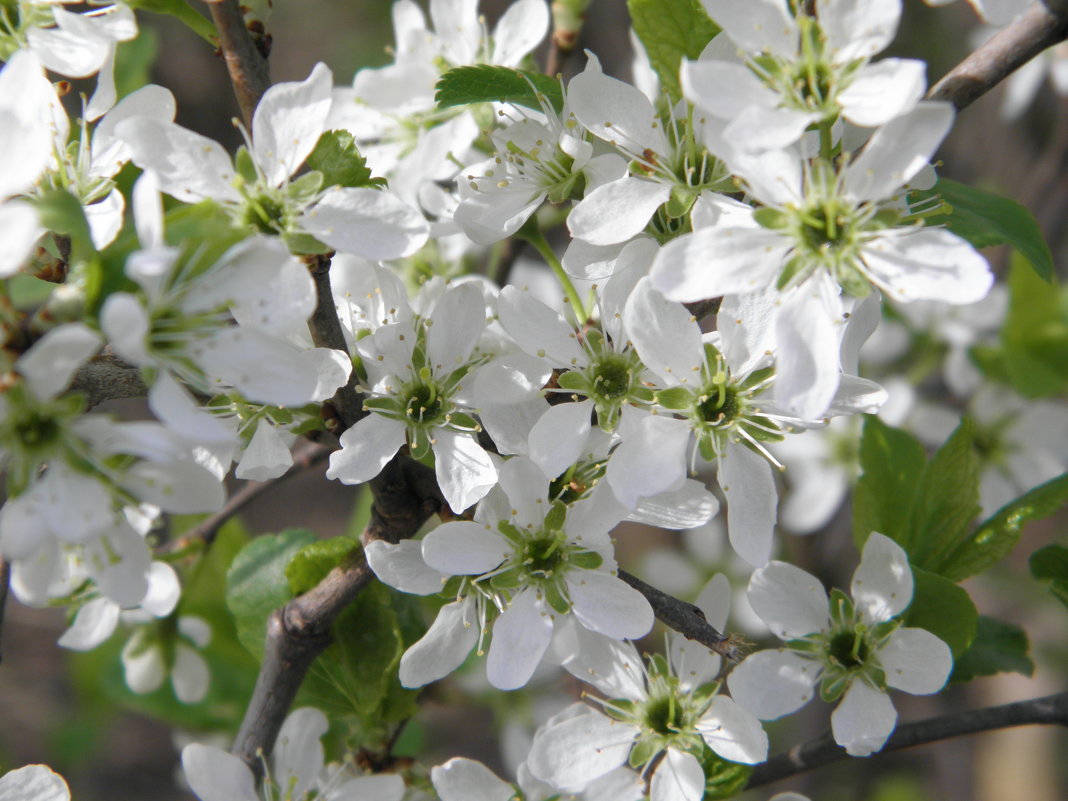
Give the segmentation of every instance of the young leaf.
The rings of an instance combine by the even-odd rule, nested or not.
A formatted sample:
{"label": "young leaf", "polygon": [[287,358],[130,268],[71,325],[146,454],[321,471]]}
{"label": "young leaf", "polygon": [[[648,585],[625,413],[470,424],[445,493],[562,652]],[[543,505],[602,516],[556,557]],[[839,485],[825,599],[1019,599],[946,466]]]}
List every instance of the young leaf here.
{"label": "young leaf", "polygon": [[211,21],[196,11],[188,0],[127,0],[126,4],[130,7],[161,14],[165,14],[177,18],[207,42],[213,45],[217,45],[217,34],[214,26]]}
{"label": "young leaf", "polygon": [[539,96],[543,97],[558,114],[563,110],[563,91],[558,80],[539,73],[491,65],[475,65],[454,68],[445,73],[436,84],[435,102],[442,108],[473,103],[496,102],[510,103],[541,111]]}
{"label": "young leaf", "polygon": [[949,682],[958,683],[969,681],[975,678],[1005,672],[1014,672],[1029,676],[1033,673],[1034,665],[1029,656],[1029,642],[1026,632],[1018,626],[981,615],[978,619],[975,638],[968,649],[955,663]]}
{"label": "young leaf", "polygon": [[966,538],[971,522],[980,513],[979,494],[979,462],[974,446],[974,426],[965,418],[953,433],[934,455],[923,471],[909,522],[909,532],[911,547],[905,546],[914,565],[945,575],[943,567],[947,554]]}
{"label": "young leaf", "polygon": [[977,611],[967,592],[946,578],[913,566],[914,584],[913,598],[904,618],[905,625],[926,629],[944,641],[950,647],[955,661],[965,653],[975,637],[978,617]]}
{"label": "young leaf", "polygon": [[[944,223],[948,229],[978,248],[1008,243],[1023,256],[1043,280],[1051,282],[1053,274],[1053,261],[1051,252],[1032,213],[1014,200],[941,177],[931,190],[918,193],[921,197],[939,196],[950,205],[951,211]],[[936,222],[942,222],[942,217],[936,217]]]}
{"label": "young leaf", "polygon": [[1068,548],[1058,545],[1049,545],[1033,553],[1029,560],[1030,570],[1034,578],[1047,584],[1050,592],[1068,607]]}
{"label": "young leaf", "polygon": [[954,581],[960,581],[984,570],[1008,554],[1018,542],[1022,528],[1028,521],[1045,518],[1062,508],[1068,501],[1068,472],[1031,490],[1003,507],[981,524],[943,560],[938,572]]}
{"label": "young leaf", "polygon": [[234,617],[238,639],[256,658],[262,658],[266,621],[271,613],[292,599],[293,595],[286,577],[286,565],[300,549],[317,540],[312,532],[302,529],[290,529],[274,535],[263,535],[250,542],[235,558],[227,574],[227,605]]}
{"label": "young leaf", "polygon": [[323,186],[362,187],[380,187],[385,185],[385,178],[373,177],[350,132],[342,130],[331,130],[323,133],[318,141],[314,150],[307,158],[307,167],[323,174]]}
{"label": "young leaf", "polygon": [[698,58],[706,46],[720,31],[698,0],[627,0],[633,29],[644,47],[650,62],[662,85],[675,103],[682,97],[679,79],[679,67],[683,57],[693,60]]}
{"label": "young leaf", "polygon": [[303,547],[294,555],[285,569],[285,575],[294,596],[299,595],[313,588],[335,567],[355,557],[359,550],[359,542],[347,537],[339,537],[326,540],[317,540]]}
{"label": "young leaf", "polygon": [[907,550],[910,543],[908,525],[912,504],[925,463],[924,446],[909,434],[886,425],[874,416],[866,416],[860,446],[860,461],[862,472],[854,493],[853,504],[853,531],[856,544],[859,549],[873,530],[877,531],[895,540]]}
{"label": "young leaf", "polygon": [[1021,394],[1031,398],[1058,394],[1068,391],[1068,299],[1063,288],[1050,286],[1035,275],[1021,259],[1014,258],[1009,276],[1010,305],[1001,334],[1003,356],[1002,361],[1008,379]]}

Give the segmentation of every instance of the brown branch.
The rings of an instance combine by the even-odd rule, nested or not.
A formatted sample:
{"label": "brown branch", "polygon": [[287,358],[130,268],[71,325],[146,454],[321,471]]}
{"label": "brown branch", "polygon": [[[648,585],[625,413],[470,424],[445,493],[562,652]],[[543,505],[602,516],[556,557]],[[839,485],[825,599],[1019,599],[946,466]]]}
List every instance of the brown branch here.
{"label": "brown branch", "polygon": [[87,397],[87,408],[91,410],[105,401],[128,398],[145,398],[148,393],[148,388],[145,384],[138,368],[125,362],[106,349],[105,352],[93,358],[79,369],[73,379],[70,389],[83,392]]}
{"label": "brown branch", "polygon": [[[1057,724],[1068,727],[1068,692],[992,707],[949,714],[898,726],[879,753],[886,753],[968,734],[1022,725],[1041,724]],[[829,733],[776,756],[755,768],[746,789],[764,785],[844,759],[848,756]]]}
{"label": "brown branch", "polygon": [[737,661],[738,652],[733,640],[729,635],[724,635],[708,623],[699,607],[680,600],[650,585],[633,575],[621,570],[617,573],[622,580],[645,596],[652,607],[656,617],[668,626],[688,638],[694,640],[731,661]]}
{"label": "brown branch", "polygon": [[268,62],[261,54],[247,28],[237,0],[205,0],[215,26],[219,34],[220,47],[242,115],[245,126],[251,131],[253,114],[260,99],[270,85]]}
{"label": "brown branch", "polygon": [[[348,354],[348,348],[335,306],[330,279],[331,255],[309,257],[305,259],[316,288],[317,300],[316,307],[308,323],[314,344],[318,347],[336,349]],[[361,395],[357,387],[358,377],[354,369],[347,383],[339,388],[329,403],[340,422],[339,426],[331,414],[327,416],[328,425],[337,436],[365,416]]]}
{"label": "brown branch", "polygon": [[[2,644],[3,625],[5,616],[6,602],[8,594],[11,564],[0,555],[0,644]],[[2,662],[2,652],[0,652],[0,662]]]}
{"label": "brown branch", "polygon": [[238,491],[231,495],[224,507],[184,533],[169,546],[168,550],[180,550],[195,541],[200,540],[210,544],[227,521],[263,494],[274,489],[287,480],[319,464],[329,456],[333,449],[323,445],[310,443],[293,454],[293,466],[283,475],[267,481],[249,481]]}
{"label": "brown branch", "polygon": [[[331,642],[330,628],[344,609],[374,577],[361,553],[358,558],[331,571],[318,586],[272,613],[268,620],[264,655],[254,692],[231,752],[239,757],[256,773],[263,767],[258,755],[269,753],[304,678],[315,659]],[[395,542],[414,535],[425,521],[445,506],[431,469],[399,453],[370,484],[374,499],[370,521],[362,536],[364,543],[377,539]]]}
{"label": "brown branch", "polygon": [[967,106],[998,84],[1014,71],[1046,49],[1068,38],[1068,2],[1064,0],[1046,0],[1032,4],[1025,13],[974,51],[942,78],[928,93],[928,99],[949,101],[959,110]]}

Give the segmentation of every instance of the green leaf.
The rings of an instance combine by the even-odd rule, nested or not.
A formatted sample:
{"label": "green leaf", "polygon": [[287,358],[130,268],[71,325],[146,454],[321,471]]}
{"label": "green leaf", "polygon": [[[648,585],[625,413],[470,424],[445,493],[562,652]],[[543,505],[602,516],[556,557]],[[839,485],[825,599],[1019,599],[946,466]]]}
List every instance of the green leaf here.
{"label": "green leaf", "polygon": [[981,510],[979,502],[979,461],[974,445],[974,425],[964,418],[953,433],[934,455],[919,478],[917,495],[912,507],[909,523],[909,535],[910,547],[903,545],[910,554],[910,561],[917,566],[943,575],[947,555],[967,538],[971,523]]}
{"label": "green leaf", "polygon": [[951,210],[945,224],[948,229],[979,249],[1001,244],[1009,244],[1023,256],[1043,280],[1051,282],[1053,274],[1053,261],[1051,252],[1032,213],[1014,200],[941,177],[932,189],[918,194],[922,196],[939,196],[950,205]]}
{"label": "green leaf", "polygon": [[293,595],[286,576],[286,567],[294,555],[303,547],[317,539],[312,532],[302,529],[290,529],[274,535],[263,535],[250,542],[235,558],[227,574],[227,605],[234,617],[238,639],[256,658],[262,658],[266,621],[271,613],[292,599]]}
{"label": "green leaf", "polygon": [[978,619],[975,638],[969,648],[955,663],[950,682],[958,683],[969,681],[975,678],[1005,672],[1014,672],[1029,676],[1033,673],[1034,665],[1029,656],[1029,642],[1026,632],[1016,625],[980,615]]}
{"label": "green leaf", "polygon": [[294,555],[285,569],[285,574],[293,595],[298,596],[317,586],[324,577],[334,568],[358,556],[360,547],[358,542],[345,536],[324,540],[317,540],[303,547]]}
{"label": "green leaf", "polygon": [[1022,528],[1027,522],[1050,516],[1068,503],[1068,472],[1029,491],[1022,496],[1004,506],[977,527],[975,531],[944,559],[939,572],[954,581],[959,581],[981,572],[1004,557],[1014,548],[1020,537]]}
{"label": "green leaf", "polygon": [[874,416],[866,416],[860,444],[860,462],[862,473],[857,483],[853,500],[853,533],[857,547],[861,548],[871,532],[877,531],[893,539],[904,547],[909,540],[908,523],[912,504],[925,463],[924,446],[909,434],[886,425]]}
{"label": "green leaf", "polygon": [[351,133],[343,130],[331,130],[323,133],[306,162],[309,169],[323,173],[323,186],[362,187],[382,187],[385,183],[385,179],[372,177],[371,171],[359,150]]}
{"label": "green leaf", "polygon": [[978,617],[976,608],[965,590],[946,578],[913,566],[914,588],[912,601],[904,617],[905,625],[925,629],[941,639],[950,647],[955,660],[965,653],[975,637]]}
{"label": "green leaf", "polygon": [[540,97],[547,101],[558,114],[563,108],[563,93],[559,81],[540,73],[490,65],[474,65],[451,69],[442,76],[436,85],[435,101],[442,108],[473,103],[492,102],[505,102],[541,111]]}
{"label": "green leaf", "polygon": [[132,8],[136,8],[155,13],[164,14],[177,18],[208,43],[214,45],[218,43],[215,28],[211,21],[196,11],[191,4],[185,0],[127,0],[126,4]]}
{"label": "green leaf", "polygon": [[682,97],[679,79],[679,68],[682,58],[696,60],[712,38],[721,30],[712,20],[698,0],[628,0],[628,6],[634,31],[642,43],[662,86],[671,97],[672,102],[677,102]]}
{"label": "green leaf", "polygon": [[1029,561],[1030,570],[1033,577],[1041,582],[1046,583],[1050,592],[1068,607],[1068,548],[1058,545],[1049,545],[1033,553]]}
{"label": "green leaf", "polygon": [[62,189],[52,189],[46,191],[34,201],[43,228],[58,234],[70,237],[72,249],[71,260],[76,261],[87,259],[94,251],[90,230],[82,205],[75,196]]}
{"label": "green leaf", "polygon": [[1013,259],[1009,275],[1010,303],[1006,319],[1001,331],[1002,364],[1008,379],[1021,394],[1030,398],[1068,393],[1068,295],[1062,287],[1052,287],[1040,278],[1018,257]]}

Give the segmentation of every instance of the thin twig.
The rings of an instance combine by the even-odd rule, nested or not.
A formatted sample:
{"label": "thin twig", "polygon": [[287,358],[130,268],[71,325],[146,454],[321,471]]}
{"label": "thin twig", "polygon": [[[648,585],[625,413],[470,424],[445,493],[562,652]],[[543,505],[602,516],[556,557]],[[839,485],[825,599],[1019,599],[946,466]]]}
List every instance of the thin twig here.
{"label": "thin twig", "polygon": [[[886,753],[933,742],[979,732],[1032,724],[1057,724],[1068,727],[1068,692],[992,707],[949,714],[898,726],[879,753]],[[759,787],[848,757],[847,753],[835,743],[829,732],[820,737],[775,756],[754,769],[747,788]]]}
{"label": "thin twig", "polygon": [[[308,670],[317,657],[331,642],[330,628],[342,611],[374,577],[361,554],[353,562],[336,567],[313,589],[272,613],[267,624],[264,657],[253,694],[231,751],[257,773],[263,768],[258,755],[270,753],[282,724]],[[364,543],[377,539],[394,542],[413,536],[429,517],[443,508],[444,502],[437,487],[433,470],[402,455],[397,455],[370,484],[374,499],[370,521],[362,536]]]}
{"label": "thin twig", "polygon": [[731,637],[723,634],[708,623],[699,607],[680,600],[650,585],[633,575],[621,570],[617,573],[621,579],[645,596],[652,607],[656,617],[668,626],[688,638],[694,640],[731,661],[737,661],[738,653]]}
{"label": "thin twig", "polygon": [[205,0],[218,33],[221,50],[241,112],[245,127],[251,132],[253,115],[260,98],[270,85],[268,62],[260,53],[247,28],[237,0]]}
{"label": "thin twig", "polygon": [[[314,344],[318,347],[336,349],[348,354],[348,348],[338,316],[331,285],[330,276],[331,256],[323,255],[305,259],[316,287],[317,301],[315,309],[308,323]],[[346,384],[338,389],[330,403],[341,423],[333,433],[340,435],[344,429],[349,428],[365,415],[361,395],[357,388],[358,377],[354,369]]]}
{"label": "thin twig", "polygon": [[70,389],[85,393],[87,400],[87,408],[92,409],[107,400],[131,398],[145,398],[148,394],[148,388],[144,382],[138,368],[127,363],[113,354],[109,348],[80,367],[71,384]]}
{"label": "thin twig", "polygon": [[1014,71],[1046,49],[1068,38],[1068,3],[1064,0],[1046,0],[1032,4],[1025,13],[970,54],[932,87],[928,94],[928,99],[949,101],[959,110],[967,106],[998,84]]}
{"label": "thin twig", "polygon": [[227,521],[260,496],[277,488],[281,483],[308,470],[328,458],[333,449],[323,445],[309,443],[293,454],[293,465],[287,472],[276,478],[265,481],[249,481],[238,491],[231,495],[224,507],[184,533],[169,546],[168,550],[179,550],[194,541],[201,540],[210,544]]}
{"label": "thin twig", "polygon": [[[10,563],[0,555],[0,644],[2,644],[3,638],[3,627],[5,615],[6,603],[8,593],[10,577]],[[0,662],[2,662],[2,651],[0,651]]]}

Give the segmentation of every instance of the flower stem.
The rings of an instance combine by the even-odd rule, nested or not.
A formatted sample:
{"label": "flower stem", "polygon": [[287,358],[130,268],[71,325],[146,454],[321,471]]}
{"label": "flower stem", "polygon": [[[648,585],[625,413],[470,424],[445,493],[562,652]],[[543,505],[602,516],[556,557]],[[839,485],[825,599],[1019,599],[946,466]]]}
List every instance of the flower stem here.
{"label": "flower stem", "polygon": [[517,235],[530,243],[544,259],[552,271],[563,289],[566,300],[570,304],[577,326],[583,326],[589,317],[585,305],[570,278],[564,270],[544,235],[538,227],[533,216],[527,224],[522,227]]}

